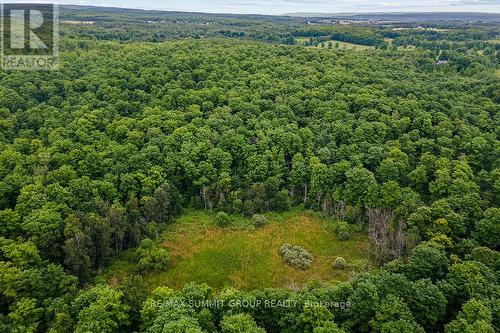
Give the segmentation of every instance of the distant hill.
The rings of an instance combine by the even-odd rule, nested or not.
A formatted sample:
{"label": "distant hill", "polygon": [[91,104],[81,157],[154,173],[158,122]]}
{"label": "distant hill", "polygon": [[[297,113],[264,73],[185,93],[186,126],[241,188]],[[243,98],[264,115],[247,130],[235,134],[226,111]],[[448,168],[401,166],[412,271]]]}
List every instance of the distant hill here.
{"label": "distant hill", "polygon": [[295,18],[333,18],[366,21],[428,22],[451,21],[474,22],[500,22],[500,13],[461,13],[445,12],[423,13],[311,13],[303,12],[278,15],[240,14],[221,14],[194,12],[164,11],[162,10],[147,10],[126,8],[108,7],[69,5],[61,5],[63,15],[75,14],[84,11],[88,13],[101,14],[119,14],[145,16],[157,15],[158,16],[192,16],[237,18],[252,19],[262,19],[264,18],[275,21],[280,21]]}
{"label": "distant hill", "polygon": [[288,21],[293,19],[289,16],[250,14],[237,14],[215,13],[194,12],[145,9],[126,8],[116,7],[96,6],[74,5],[60,5],[62,16],[67,15],[77,15],[82,13],[98,15],[119,14],[127,16],[144,17],[158,16],[159,17],[177,17],[181,16],[198,17],[229,18],[258,19],[256,20],[267,19],[277,21]]}
{"label": "distant hill", "polygon": [[481,22],[500,22],[500,13],[476,13],[442,12],[433,12],[431,13],[352,13],[295,13],[283,14],[287,16],[309,18],[334,18],[355,20],[382,21],[428,22],[447,21],[458,21]]}

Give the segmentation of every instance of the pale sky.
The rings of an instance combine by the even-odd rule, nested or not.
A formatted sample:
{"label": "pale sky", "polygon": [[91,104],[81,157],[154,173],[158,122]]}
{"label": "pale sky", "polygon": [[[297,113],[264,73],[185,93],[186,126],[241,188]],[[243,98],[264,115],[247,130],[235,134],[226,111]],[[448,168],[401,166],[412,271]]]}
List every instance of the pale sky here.
{"label": "pale sky", "polygon": [[163,0],[145,0],[141,1],[133,0],[56,0],[52,1],[36,0],[27,1],[9,0],[8,3],[25,2],[31,3],[40,2],[50,2],[64,4],[73,4],[132,8],[186,11],[195,12],[261,14],[279,14],[299,12],[331,13],[350,12],[366,13],[371,12],[434,12],[438,11],[455,12],[475,12],[500,13],[500,0],[384,0],[380,1],[374,0]]}

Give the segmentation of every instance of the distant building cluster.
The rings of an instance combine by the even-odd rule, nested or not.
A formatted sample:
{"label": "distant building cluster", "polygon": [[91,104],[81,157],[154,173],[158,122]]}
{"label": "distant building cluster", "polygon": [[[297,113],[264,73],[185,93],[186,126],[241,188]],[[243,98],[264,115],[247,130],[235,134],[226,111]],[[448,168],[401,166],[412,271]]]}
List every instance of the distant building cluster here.
{"label": "distant building cluster", "polygon": [[331,25],[348,25],[359,24],[374,23],[370,21],[358,20],[338,19],[319,19],[317,20],[309,20],[305,23],[308,25],[326,25],[324,24]]}

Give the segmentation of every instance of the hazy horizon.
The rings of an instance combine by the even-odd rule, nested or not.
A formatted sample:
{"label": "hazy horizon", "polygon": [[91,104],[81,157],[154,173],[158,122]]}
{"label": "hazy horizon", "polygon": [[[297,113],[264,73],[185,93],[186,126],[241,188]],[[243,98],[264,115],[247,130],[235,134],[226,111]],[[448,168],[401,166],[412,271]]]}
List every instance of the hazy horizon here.
{"label": "hazy horizon", "polygon": [[175,11],[218,13],[281,15],[291,13],[323,13],[327,14],[338,13],[372,13],[409,12],[416,13],[421,12],[425,13],[432,12],[469,12],[500,13],[500,0],[420,0],[410,1],[406,0],[381,2],[373,0],[308,0],[304,1],[290,0],[275,0],[271,1],[259,0],[176,0],[165,1],[155,0],[141,2],[132,0],[107,0],[103,1],[95,0],[86,0],[26,1],[12,0],[8,3],[19,3],[23,2],[36,3],[54,3],[72,5],[131,8],[137,9]]}

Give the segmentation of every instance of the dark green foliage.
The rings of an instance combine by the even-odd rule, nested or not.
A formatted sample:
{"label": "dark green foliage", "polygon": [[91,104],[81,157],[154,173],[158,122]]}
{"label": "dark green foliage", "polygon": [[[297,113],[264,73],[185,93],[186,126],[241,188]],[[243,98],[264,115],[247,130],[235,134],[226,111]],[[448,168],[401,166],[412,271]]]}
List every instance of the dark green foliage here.
{"label": "dark green foliage", "polygon": [[430,279],[422,279],[413,283],[410,290],[408,292],[408,297],[407,302],[412,312],[416,322],[428,331],[435,331],[437,325],[444,317],[447,306],[447,301],[437,286],[433,284]]}
{"label": "dark green foliage", "polygon": [[143,304],[147,297],[148,291],[148,287],[147,283],[143,281],[142,277],[138,275],[134,276],[126,277],[121,283],[119,289],[123,294],[123,303],[129,307],[129,325],[132,327],[139,327],[141,322],[141,318],[140,314]]}
{"label": "dark green foliage", "polygon": [[163,222],[167,222],[180,213],[182,199],[176,188],[168,182],[165,182],[156,189],[152,197],[145,199],[145,216],[149,221]]}
{"label": "dark green foliage", "polygon": [[[0,71],[0,332],[239,332],[423,332],[491,332],[499,330],[498,250],[500,237],[498,142],[498,27],[494,16],[480,24],[442,21],[434,24],[446,30],[416,29],[395,30],[385,25],[306,24],[302,18],[203,14],[65,7],[61,14],[65,20],[91,21],[95,24],[61,24],[61,69],[56,72]],[[228,227],[238,214],[250,216],[257,229],[267,224],[263,212],[285,210],[297,206],[315,210],[340,222],[335,229],[339,239],[350,239],[358,230],[368,230],[376,264],[392,261],[371,274],[352,262],[352,280],[326,287],[322,283],[311,283],[307,290],[212,291],[209,286],[189,284],[179,292],[160,287],[149,296],[146,284],[138,277],[118,277],[111,285],[95,283],[113,259],[129,248],[142,273],[166,270],[172,262],[168,251],[152,244],[186,206],[219,212],[214,217],[217,226]],[[245,300],[295,300],[297,307],[244,308],[172,307],[150,301],[231,299],[234,295]],[[287,263],[298,269],[307,269],[314,258],[303,248],[286,244],[279,251]],[[376,46],[368,51],[342,50],[334,40]],[[305,301],[350,302],[349,309],[305,305]],[[307,37],[306,45],[323,47],[315,50],[298,45],[298,37]]]}
{"label": "dark green foliage", "polygon": [[202,333],[200,325],[193,310],[189,308],[181,307],[162,306],[158,309],[158,313],[151,326],[146,329],[145,332],[155,333],[160,332],[185,333],[185,332]]}
{"label": "dark green foliage", "polygon": [[421,333],[425,332],[423,328],[416,323],[408,306],[403,300],[397,297],[391,295],[382,301],[379,309],[375,315],[374,319],[369,323],[374,332],[384,332],[417,333]]}
{"label": "dark green foliage", "polygon": [[494,271],[500,271],[500,254],[498,251],[492,250],[486,247],[477,247],[472,249],[470,255],[467,256],[467,259],[479,262],[483,264]]}
{"label": "dark green foliage", "polygon": [[487,246],[493,249],[497,249],[500,244],[500,208],[490,208],[484,212],[484,218],[476,223],[475,230],[475,237],[478,242],[482,245]]}
{"label": "dark green foliage", "polygon": [[345,331],[344,330],[339,328],[335,323],[331,322],[324,322],[319,326],[314,328],[312,332],[315,333],[345,333]]}
{"label": "dark green foliage", "polygon": [[375,285],[369,281],[361,281],[354,286],[354,290],[348,300],[352,305],[348,310],[349,319],[348,324],[351,330],[358,330],[366,333],[369,329],[369,322],[371,318],[373,318],[378,309],[380,300],[378,291]]}
{"label": "dark green foliage", "polygon": [[17,212],[11,209],[7,209],[0,212],[0,237],[9,237],[7,236],[13,237],[19,234],[19,222],[20,218]]}
{"label": "dark green foliage", "polygon": [[429,245],[423,243],[413,249],[409,259],[408,268],[410,278],[416,280],[424,278],[430,278],[434,281],[444,278],[448,270],[448,260],[445,252]]}
{"label": "dark green foliage", "polygon": [[[77,288],[77,278],[67,274],[61,266],[49,263],[42,259],[35,245],[29,242],[17,242],[0,238],[0,305],[0,310],[10,310],[5,318],[1,318],[4,324],[11,328],[16,332],[35,332],[43,330],[44,325],[51,326],[58,325],[56,320],[45,320],[52,317],[55,313],[58,317],[63,311],[58,310],[57,304],[62,303],[62,307],[67,307],[67,301],[73,298]],[[71,318],[67,319],[71,322]]]}

